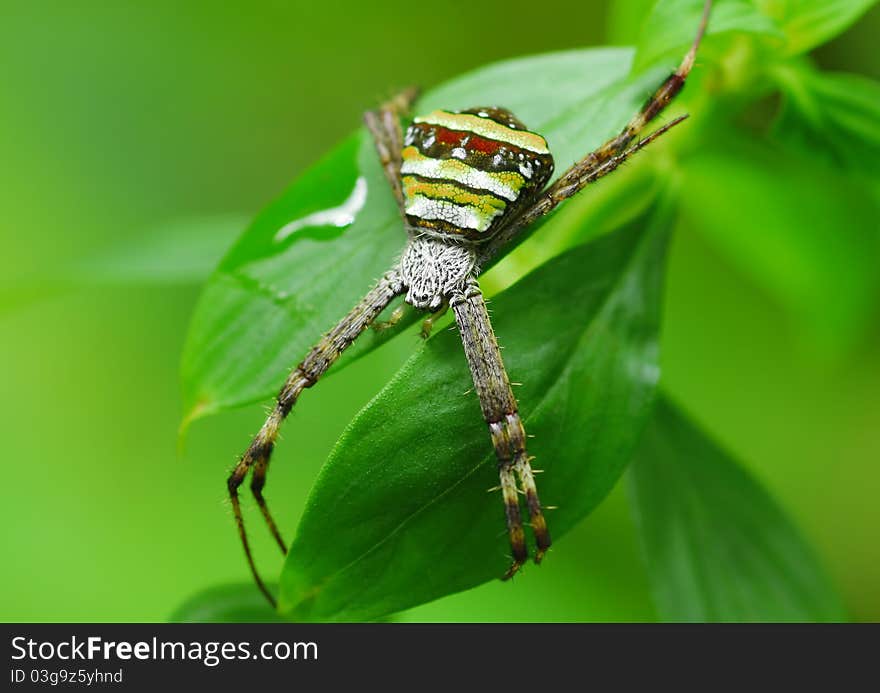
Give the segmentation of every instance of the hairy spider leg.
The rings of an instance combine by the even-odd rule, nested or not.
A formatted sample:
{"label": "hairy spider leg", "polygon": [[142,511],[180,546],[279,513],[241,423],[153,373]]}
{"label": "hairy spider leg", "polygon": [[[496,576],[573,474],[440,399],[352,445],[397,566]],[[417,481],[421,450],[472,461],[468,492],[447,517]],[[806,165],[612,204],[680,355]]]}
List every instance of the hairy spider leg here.
{"label": "hairy spider leg", "polygon": [[528,558],[515,475],[517,476],[524,493],[537,548],[534,559],[537,564],[551,545],[551,539],[543,513],[526,449],[526,436],[512,389],[491,324],[487,308],[476,279],[472,278],[464,290],[452,296],[449,302],[455,316],[464,350],[484,418],[487,424],[498,461],[498,469],[505,508],[509,540],[514,560],[503,579],[510,578]]}
{"label": "hairy spider leg", "polygon": [[[238,490],[252,468],[251,490],[270,531],[283,553],[287,552],[287,547],[273,518],[263,495],[270,459],[280,427],[304,389],[311,387],[339,356],[376,318],[403,289],[399,274],[393,271],[386,274],[346,317],[341,320],[308,354],[302,362],[289,375],[276,400],[276,404],[258,433],[228,477],[227,486],[239,535],[251,572],[258,587],[270,603],[275,607],[276,601],[259,575],[245,528]],[[372,135],[386,177],[403,216],[403,200],[399,179],[400,157],[403,137],[399,121],[400,116],[406,113],[418,94],[416,87],[405,90],[375,111],[367,112],[363,118]],[[393,311],[388,324],[380,324],[379,327],[390,327],[403,317],[403,309]]]}
{"label": "hairy spider leg", "polygon": [[288,550],[270,513],[262,493],[270,459],[280,427],[304,389],[312,387],[325,372],[403,289],[402,282],[394,270],[384,276],[345,317],[312,348],[300,364],[291,372],[279,393],[274,408],[257,434],[228,477],[227,486],[239,535],[250,568],[256,583],[271,604],[275,606],[276,602],[258,572],[245,529],[238,492],[249,471],[253,468],[251,489],[270,530],[284,554]]}
{"label": "hairy spider leg", "polygon": [[426,318],[423,320],[420,331],[420,336],[424,339],[428,339],[431,335],[434,325],[448,312],[449,306],[449,302],[445,300],[440,308],[432,313]]}
{"label": "hairy spider leg", "polygon": [[612,172],[630,156],[682,121],[686,116],[679,117],[640,141],[636,139],[647,125],[661,113],[684,87],[686,79],[694,65],[696,54],[707,25],[712,3],[707,0],[694,41],[677,69],[659,87],[617,136],[609,140],[569,168],[543,192],[536,196],[530,206],[514,218],[492,238],[481,253],[480,262],[484,263],[496,254],[499,249],[510,242],[516,235],[553,210],[562,202],[576,194],[587,185]]}
{"label": "hairy spider leg", "polygon": [[642,108],[619,134],[588,155],[584,161],[573,167],[561,177],[560,182],[568,176],[578,177],[577,169],[585,164],[593,166],[619,154],[628,147],[650,121],[663,111],[677,94],[683,89],[686,79],[694,65],[697,50],[705,32],[712,1],[708,0],[704,6],[703,14],[694,41],[682,61],[678,69],[671,74],[645,103]]}
{"label": "hairy spider leg", "polygon": [[393,309],[386,320],[378,321],[374,321],[371,325],[371,327],[375,332],[380,333],[390,329],[398,325],[403,319],[411,308],[410,304],[402,303]]}
{"label": "hairy spider leg", "polygon": [[364,115],[364,122],[371,134],[386,178],[391,188],[401,214],[405,219],[403,194],[400,179],[401,153],[403,146],[403,135],[400,123],[400,117],[408,114],[412,104],[420,93],[417,87],[410,87],[400,93],[374,111],[367,111]]}

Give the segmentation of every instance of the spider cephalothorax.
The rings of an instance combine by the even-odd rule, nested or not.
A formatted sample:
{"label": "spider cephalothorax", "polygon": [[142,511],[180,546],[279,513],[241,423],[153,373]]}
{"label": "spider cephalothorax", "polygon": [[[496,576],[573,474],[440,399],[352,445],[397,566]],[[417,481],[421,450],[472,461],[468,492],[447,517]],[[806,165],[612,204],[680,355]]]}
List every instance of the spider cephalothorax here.
{"label": "spider cephalothorax", "polygon": [[[237,489],[253,469],[251,488],[263,515],[283,553],[287,549],[262,495],[270,457],[280,426],[304,389],[311,387],[349,345],[376,319],[395,297],[403,295],[405,302],[419,309],[438,311],[424,321],[423,333],[426,337],[434,318],[448,307],[453,311],[474,385],[496,455],[512,561],[505,577],[512,576],[529,557],[522,514],[525,509],[535,541],[534,561],[538,563],[550,546],[550,537],[526,448],[526,435],[477,279],[482,267],[529,226],[588,185],[616,169],[622,162],[687,117],[679,116],[644,138],[638,136],[683,87],[705,28],[711,3],[707,0],[697,37],[682,62],[619,134],[573,165],[548,187],[554,162],[544,137],[528,130],[509,110],[488,106],[459,112],[437,110],[415,118],[404,136],[400,123],[417,94],[412,89],[364,116],[408,236],[401,257],[350,312],[326,334],[289,375],[268,418],[230,475],[227,483],[239,532],[253,576],[270,603],[275,601],[256,570],[244,526]],[[399,306],[384,325],[393,324],[403,314]]]}

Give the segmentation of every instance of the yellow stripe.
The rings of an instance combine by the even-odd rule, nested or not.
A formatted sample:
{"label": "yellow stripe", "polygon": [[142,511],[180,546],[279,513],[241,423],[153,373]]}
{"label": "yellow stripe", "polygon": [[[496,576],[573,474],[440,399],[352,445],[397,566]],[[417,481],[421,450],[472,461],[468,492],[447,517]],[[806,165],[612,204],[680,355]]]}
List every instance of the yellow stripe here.
{"label": "yellow stripe", "polygon": [[539,154],[550,154],[547,144],[543,137],[534,133],[522,130],[516,130],[500,124],[490,119],[471,114],[456,114],[440,110],[436,110],[426,115],[415,118],[414,122],[436,125],[454,130],[471,132],[484,137],[508,143]]}
{"label": "yellow stripe", "polygon": [[415,146],[408,146],[402,150],[402,162],[401,173],[417,174],[424,177],[445,179],[457,182],[472,188],[485,190],[511,201],[516,201],[526,180],[521,174],[513,172],[489,172],[471,166],[457,159],[436,159],[424,156]]}
{"label": "yellow stripe", "polygon": [[421,181],[411,176],[404,176],[402,180],[404,193],[408,199],[418,195],[434,199],[445,199],[460,205],[468,205],[476,208],[485,214],[494,216],[497,212],[503,211],[506,207],[506,202],[490,194],[478,194],[461,188],[453,183],[441,183]]}

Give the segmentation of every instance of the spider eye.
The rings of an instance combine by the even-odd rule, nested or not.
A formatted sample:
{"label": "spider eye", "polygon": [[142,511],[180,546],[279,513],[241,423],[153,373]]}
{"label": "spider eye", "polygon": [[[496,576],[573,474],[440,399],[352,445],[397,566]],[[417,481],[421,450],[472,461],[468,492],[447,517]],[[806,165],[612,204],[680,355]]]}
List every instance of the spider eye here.
{"label": "spider eye", "polygon": [[552,172],[553,161],[544,137],[530,131],[508,110],[495,107],[480,107],[457,112],[439,110],[416,118],[407,131],[402,157],[401,180],[408,223],[438,236],[453,236],[473,241],[486,240],[500,227],[500,223],[543,187]]}

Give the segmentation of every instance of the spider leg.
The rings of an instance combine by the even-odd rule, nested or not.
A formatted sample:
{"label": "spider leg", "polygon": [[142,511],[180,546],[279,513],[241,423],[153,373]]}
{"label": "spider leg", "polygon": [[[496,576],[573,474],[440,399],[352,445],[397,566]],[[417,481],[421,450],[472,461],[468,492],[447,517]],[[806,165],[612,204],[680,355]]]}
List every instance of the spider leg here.
{"label": "spider leg", "polygon": [[268,454],[266,456],[257,458],[254,463],[250,488],[267,525],[273,537],[284,555],[287,550],[287,544],[283,539],[273,518],[263,495],[262,491],[265,485],[270,458]]}
{"label": "spider leg", "polygon": [[410,308],[409,304],[403,303],[395,308],[389,315],[387,320],[373,322],[370,326],[375,332],[383,332],[396,326],[405,316]]}
{"label": "spider leg", "polygon": [[421,328],[420,334],[423,339],[428,339],[432,332],[435,323],[441,319],[448,311],[449,307],[449,301],[444,301],[443,305],[437,310],[423,320]]}
{"label": "spider leg", "polygon": [[400,117],[408,113],[419,92],[417,88],[409,87],[374,111],[369,111],[364,114],[364,121],[371,134],[386,178],[392,190],[402,216],[404,216],[404,203],[400,180],[401,153],[403,146],[403,135],[400,123]]}
{"label": "spider leg", "polygon": [[462,342],[480,404],[496,454],[513,562],[504,576],[504,580],[514,575],[528,557],[515,477],[518,477],[524,493],[537,548],[534,560],[538,563],[552,543],[550,538],[526,449],[526,436],[511,386],[490,321],[488,311],[477,283],[474,278],[463,291],[452,296],[449,302],[458,324]]}
{"label": "spider leg", "polygon": [[586,186],[613,171],[630,156],[650,143],[679,123],[688,116],[680,116],[644,138],[638,139],[645,127],[661,113],[684,87],[686,79],[693,67],[697,51],[706,28],[712,4],[710,0],[706,0],[700,24],[693,42],[678,68],[660,86],[631,119],[621,132],[569,168],[506,227],[502,228],[485,246],[479,260],[483,264],[520,232],[557,207],[560,203],[576,194]]}
{"label": "spider leg", "polygon": [[694,65],[697,50],[705,32],[711,9],[711,0],[706,0],[701,19],[694,41],[676,71],[671,74],[645,103],[641,109],[618,135],[605,143],[561,176],[560,181],[569,176],[578,177],[578,170],[587,161],[593,166],[602,163],[626,150],[648,123],[664,110],[678,93],[683,89],[686,79]]}
{"label": "spider leg", "polygon": [[262,493],[270,459],[280,427],[304,389],[312,387],[341,354],[371,323],[394,298],[402,292],[403,286],[398,273],[394,270],[386,274],[343,319],[314,346],[299,365],[291,372],[279,393],[272,411],[259,431],[228,477],[227,487],[238,531],[251,572],[258,587],[274,607],[275,601],[262,579],[256,567],[245,528],[238,491],[249,471],[254,468],[251,489],[273,536],[285,554],[286,546],[269,511]]}

